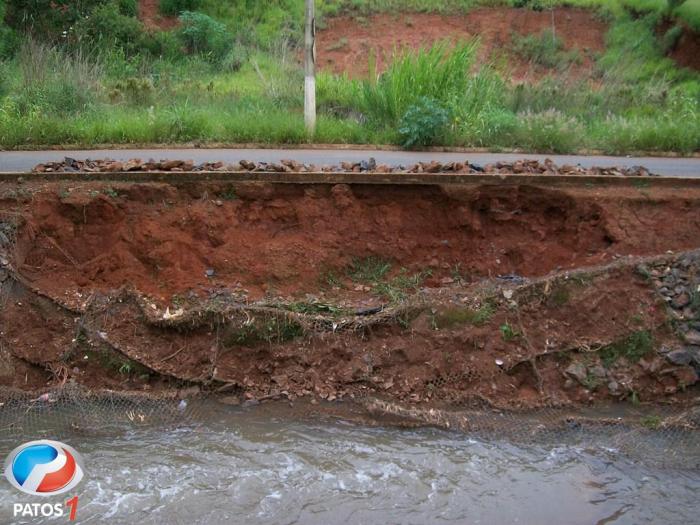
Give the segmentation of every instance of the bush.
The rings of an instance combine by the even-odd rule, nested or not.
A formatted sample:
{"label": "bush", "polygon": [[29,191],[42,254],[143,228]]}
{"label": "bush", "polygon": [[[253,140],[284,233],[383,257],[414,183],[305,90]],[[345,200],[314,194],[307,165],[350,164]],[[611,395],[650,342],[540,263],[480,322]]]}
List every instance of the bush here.
{"label": "bush", "polygon": [[17,33],[9,27],[3,25],[0,19],[0,60],[11,58],[16,52],[19,46],[19,38]]}
{"label": "bush", "polygon": [[200,7],[200,0],[160,0],[159,9],[162,14],[170,16],[176,16],[185,11],[194,11]]}
{"label": "bush", "polygon": [[572,62],[580,61],[580,57],[577,51],[573,50],[568,52],[564,50],[563,42],[550,30],[545,30],[538,35],[529,35],[523,36],[516,34],[513,37],[513,49],[515,53],[532,62],[550,68],[564,66]]}
{"label": "bush", "polygon": [[119,12],[123,15],[131,17],[137,17],[138,13],[137,0],[117,0],[117,4],[119,8]]}
{"label": "bush", "polygon": [[154,101],[155,89],[153,82],[150,78],[141,78],[131,77],[123,81],[117,82],[110,94],[110,99],[115,102],[122,98],[131,105],[140,106],[147,106],[152,105]]}
{"label": "bush", "polygon": [[221,69],[227,72],[236,72],[245,64],[249,57],[249,49],[239,44],[233,46],[226,54],[221,61]]}
{"label": "bush", "polygon": [[63,35],[79,20],[83,19],[87,15],[95,8],[105,3],[106,0],[82,0],[73,2],[48,0],[5,0],[6,10],[5,19],[10,26],[16,29],[28,30],[44,39],[56,41],[62,39]]}
{"label": "bush", "polygon": [[179,32],[180,39],[189,53],[202,55],[213,62],[218,62],[222,60],[231,48],[233,43],[224,24],[221,23],[202,13],[185,11],[180,16],[182,27]]}
{"label": "bush", "polygon": [[75,33],[78,41],[89,46],[96,43],[104,43],[115,44],[123,48],[129,53],[135,53],[140,48],[144,33],[141,23],[134,18],[120,14],[117,4],[109,3],[95,7],[87,17],[78,21],[75,26]]}
{"label": "bush", "polygon": [[182,46],[177,31],[155,31],[150,33],[146,33],[142,41],[142,47],[155,57],[160,57],[168,59],[174,59],[182,56]]}
{"label": "bush", "polygon": [[421,97],[414,105],[410,106],[400,121],[399,133],[402,139],[402,146],[405,148],[412,148],[418,146],[429,146],[438,142],[444,135],[447,129],[449,122],[449,114],[447,110],[441,106],[436,100],[426,97]]}

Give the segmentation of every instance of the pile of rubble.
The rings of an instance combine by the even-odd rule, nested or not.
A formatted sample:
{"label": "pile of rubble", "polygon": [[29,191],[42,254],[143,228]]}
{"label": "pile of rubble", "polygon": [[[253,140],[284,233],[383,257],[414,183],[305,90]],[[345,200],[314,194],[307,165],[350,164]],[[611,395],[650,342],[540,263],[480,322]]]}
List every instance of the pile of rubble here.
{"label": "pile of rubble", "polygon": [[641,273],[648,275],[657,290],[668,304],[674,325],[683,343],[676,348],[666,348],[667,359],[674,364],[693,365],[700,375],[700,255],[696,253],[686,255],[669,264],[662,263],[649,267],[640,268]]}
{"label": "pile of rubble", "polygon": [[42,163],[34,167],[33,172],[37,173],[66,172],[103,172],[158,171],[181,172],[207,171],[248,172],[279,172],[302,173],[324,172],[355,173],[365,172],[374,173],[411,173],[508,174],[566,175],[645,176],[655,175],[642,166],[624,167],[599,167],[585,168],[578,165],[565,165],[559,166],[549,159],[542,162],[535,160],[523,160],[482,165],[466,162],[419,162],[408,166],[379,164],[372,158],[358,162],[343,162],[333,165],[306,164],[293,160],[282,160],[276,163],[243,160],[234,163],[214,162],[205,162],[197,165],[191,160],[151,160],[131,159],[124,162],[110,159],[92,160],[78,160],[67,157],[63,161]]}

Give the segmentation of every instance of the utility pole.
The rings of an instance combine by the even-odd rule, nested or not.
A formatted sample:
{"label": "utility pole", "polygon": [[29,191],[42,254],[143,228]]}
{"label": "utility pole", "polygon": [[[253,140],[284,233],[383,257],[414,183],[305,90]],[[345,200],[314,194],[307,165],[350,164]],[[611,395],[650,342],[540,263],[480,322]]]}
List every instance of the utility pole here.
{"label": "utility pole", "polygon": [[316,122],[316,104],[315,81],[315,12],[314,0],[306,0],[305,5],[305,54],[304,67],[305,73],[304,96],[304,116],[306,129],[309,135],[313,135],[315,130]]}

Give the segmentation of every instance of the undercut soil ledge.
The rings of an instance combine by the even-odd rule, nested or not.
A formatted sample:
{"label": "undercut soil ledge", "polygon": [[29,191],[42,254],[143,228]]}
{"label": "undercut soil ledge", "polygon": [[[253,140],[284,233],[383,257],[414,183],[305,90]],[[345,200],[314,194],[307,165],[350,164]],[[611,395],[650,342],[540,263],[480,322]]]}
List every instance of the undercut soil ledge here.
{"label": "undercut soil ledge", "polygon": [[380,397],[400,402],[457,405],[481,403],[510,408],[574,405],[613,399],[682,403],[696,398],[700,353],[700,253],[700,189],[640,188],[551,188],[535,185],[481,187],[239,183],[134,183],[65,182],[0,184],[0,385],[30,390],[74,382],[93,388],[152,391],[189,385],[225,393],[235,400],[315,396],[325,399]]}

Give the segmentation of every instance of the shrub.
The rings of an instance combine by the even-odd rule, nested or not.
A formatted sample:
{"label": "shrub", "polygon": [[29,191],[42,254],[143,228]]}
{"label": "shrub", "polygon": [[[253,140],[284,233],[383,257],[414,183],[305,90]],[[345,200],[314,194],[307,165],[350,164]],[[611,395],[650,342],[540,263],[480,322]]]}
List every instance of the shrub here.
{"label": "shrub", "polygon": [[563,42],[550,30],[544,30],[538,35],[529,35],[523,36],[516,34],[513,37],[513,49],[515,53],[532,62],[549,68],[565,66],[572,62],[577,62],[581,60],[577,50],[573,50],[568,52],[564,50]]}
{"label": "shrub", "polygon": [[19,38],[16,32],[12,29],[2,24],[0,19],[0,60],[10,58],[15,54],[19,46]]}
{"label": "shrub", "polygon": [[239,44],[233,46],[226,54],[221,61],[221,66],[224,71],[233,72],[238,71],[249,58],[249,50],[245,47]]}
{"label": "shrub", "polygon": [[449,112],[439,104],[436,100],[426,97],[421,97],[414,105],[410,106],[400,121],[399,133],[402,140],[402,146],[405,148],[413,148],[417,146],[429,146],[438,142],[444,135],[447,129],[449,122]]}
{"label": "shrub", "polygon": [[202,13],[185,11],[179,16],[182,23],[182,27],[179,32],[180,39],[189,53],[202,55],[213,62],[221,61],[232,47],[232,41],[224,24],[221,23]]}
{"label": "shrub", "polygon": [[131,77],[122,82],[118,82],[109,97],[115,100],[123,97],[129,104],[134,105],[147,106],[152,104],[154,100],[155,90],[154,84],[150,78],[141,78]]}
{"label": "shrub", "polygon": [[159,9],[162,14],[170,16],[176,16],[185,11],[194,11],[200,7],[200,0],[160,0]]}
{"label": "shrub", "polygon": [[135,17],[138,15],[137,0],[117,0],[118,6],[119,8],[119,12],[123,15],[131,17]]}
{"label": "shrub", "polygon": [[82,19],[95,8],[105,3],[105,0],[83,0],[70,2],[66,1],[44,0],[5,0],[6,10],[5,19],[10,26],[16,29],[28,30],[44,39],[53,40],[60,40],[63,36],[77,21]]}
{"label": "shrub", "polygon": [[96,43],[104,43],[115,44],[123,48],[129,53],[134,53],[139,49],[144,34],[142,25],[137,19],[120,14],[118,4],[108,3],[94,8],[88,16],[78,21],[75,26],[75,33],[78,41],[89,46]]}
{"label": "shrub", "polygon": [[153,57],[161,57],[169,59],[174,59],[182,56],[182,46],[177,31],[154,31],[146,34],[142,41],[142,45]]}

